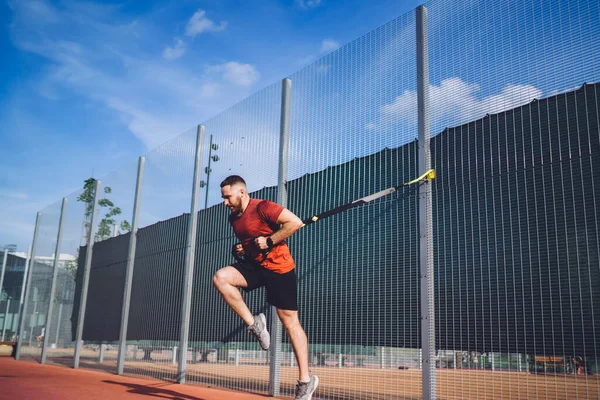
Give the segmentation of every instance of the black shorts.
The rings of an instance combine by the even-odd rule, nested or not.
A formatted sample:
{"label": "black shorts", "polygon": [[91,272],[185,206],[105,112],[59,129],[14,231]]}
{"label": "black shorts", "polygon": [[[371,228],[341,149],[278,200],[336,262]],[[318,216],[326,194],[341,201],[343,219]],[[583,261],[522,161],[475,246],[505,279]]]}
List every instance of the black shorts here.
{"label": "black shorts", "polygon": [[257,264],[248,262],[238,263],[231,265],[240,272],[245,279],[248,285],[244,290],[246,293],[264,286],[267,294],[267,302],[271,305],[279,309],[296,311],[298,310],[297,301],[297,286],[295,269],[283,274],[276,273]]}

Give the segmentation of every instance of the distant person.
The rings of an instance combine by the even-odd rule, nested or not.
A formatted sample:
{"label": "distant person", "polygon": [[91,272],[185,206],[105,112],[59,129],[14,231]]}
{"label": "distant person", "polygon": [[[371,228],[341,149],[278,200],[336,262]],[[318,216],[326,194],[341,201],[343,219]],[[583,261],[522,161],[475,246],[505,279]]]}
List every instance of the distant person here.
{"label": "distant person", "polygon": [[307,337],[299,321],[297,301],[297,285],[294,261],[285,240],[304,225],[299,218],[289,210],[278,204],[267,200],[251,199],[247,192],[246,183],[242,177],[233,175],[226,178],[220,185],[224,205],[230,209],[229,221],[240,243],[235,245],[233,250],[239,262],[216,271],[212,282],[229,306],[241,317],[248,327],[248,331],[257,338],[261,347],[265,350],[269,349],[270,339],[264,314],[253,316],[243,299],[238,287],[248,292],[264,286],[266,288],[267,302],[276,308],[277,314],[288,334],[297,360],[299,371],[299,378],[295,396],[295,400],[310,400],[318,385],[319,379],[308,370],[308,344]]}

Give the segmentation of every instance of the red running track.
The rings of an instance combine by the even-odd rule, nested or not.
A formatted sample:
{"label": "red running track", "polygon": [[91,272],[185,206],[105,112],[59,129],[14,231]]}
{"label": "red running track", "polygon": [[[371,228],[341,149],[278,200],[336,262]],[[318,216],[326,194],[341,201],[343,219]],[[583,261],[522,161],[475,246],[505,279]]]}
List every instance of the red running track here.
{"label": "red running track", "polygon": [[265,400],[268,396],[251,394],[194,385],[181,385],[169,382],[115,375],[110,373],[48,365],[44,365],[27,361],[16,361],[10,357],[0,357],[0,400],[24,400],[28,399],[59,400],[85,400],[104,399],[113,400],[136,399],[197,400]]}

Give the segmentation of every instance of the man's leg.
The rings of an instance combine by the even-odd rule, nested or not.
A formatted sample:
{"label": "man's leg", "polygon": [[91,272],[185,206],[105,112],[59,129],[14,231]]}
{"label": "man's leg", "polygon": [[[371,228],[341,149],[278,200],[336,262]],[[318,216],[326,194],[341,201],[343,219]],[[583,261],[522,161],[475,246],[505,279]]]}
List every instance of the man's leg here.
{"label": "man's leg", "polygon": [[277,313],[282,323],[288,334],[296,357],[299,369],[299,380],[303,382],[308,382],[310,379],[308,363],[308,348],[307,337],[298,319],[298,311],[277,309]]}
{"label": "man's leg", "polygon": [[232,309],[235,313],[239,315],[248,326],[251,326],[254,322],[254,317],[244,301],[238,288],[244,288],[248,286],[246,280],[238,270],[230,265],[217,271],[213,277],[213,284],[218,291],[219,291],[226,302]]}

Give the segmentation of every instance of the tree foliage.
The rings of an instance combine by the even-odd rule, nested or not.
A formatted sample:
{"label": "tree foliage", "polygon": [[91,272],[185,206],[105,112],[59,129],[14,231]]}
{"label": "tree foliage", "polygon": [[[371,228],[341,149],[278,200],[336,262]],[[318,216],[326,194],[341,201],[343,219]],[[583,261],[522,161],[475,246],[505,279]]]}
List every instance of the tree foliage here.
{"label": "tree foliage", "polygon": [[[117,224],[116,218],[122,213],[121,209],[114,204],[110,199],[104,197],[98,199],[98,212],[105,212],[103,217],[98,224],[98,228],[94,237],[95,241],[99,241],[104,240],[112,236],[112,230],[116,227],[122,231],[130,231],[131,227],[128,221],[124,220]],[[85,237],[87,242],[90,230],[90,222],[95,192],[96,178],[88,178],[84,183],[83,191],[76,200],[85,203],[85,224],[86,232]],[[104,194],[108,196],[113,190],[108,186],[103,189]]]}
{"label": "tree foliage", "polygon": [[[120,208],[114,204],[111,200],[105,196],[98,199],[98,213],[104,213],[98,225],[94,238],[96,242],[110,238],[115,228],[122,232],[131,231],[131,227],[128,221],[124,220],[117,222],[117,218],[122,212]],[[89,238],[92,210],[94,201],[96,182],[96,178],[89,178],[84,181],[83,192],[78,196],[77,201],[83,202],[85,205],[84,215],[85,219],[84,223],[85,231],[85,243],[87,243]],[[68,273],[75,279],[78,266],[77,260],[66,263],[65,267]],[[112,194],[112,189],[108,186],[103,188],[104,195]],[[79,259],[79,248],[77,252]]]}

